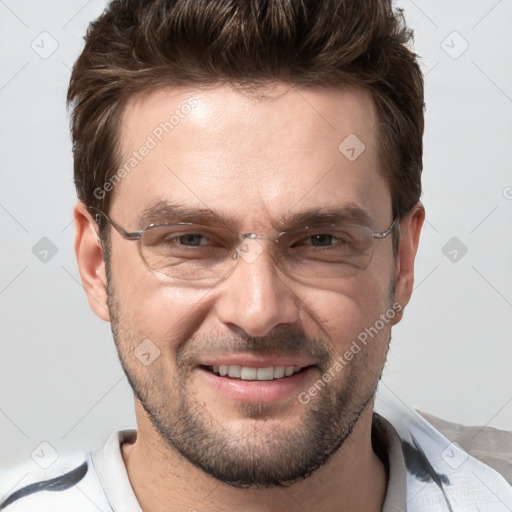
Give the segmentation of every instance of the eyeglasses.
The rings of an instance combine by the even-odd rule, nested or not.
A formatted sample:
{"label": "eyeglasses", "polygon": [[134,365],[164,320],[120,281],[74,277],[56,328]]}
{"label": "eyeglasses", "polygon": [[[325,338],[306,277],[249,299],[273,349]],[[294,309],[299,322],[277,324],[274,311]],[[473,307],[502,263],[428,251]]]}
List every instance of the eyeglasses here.
{"label": "eyeglasses", "polygon": [[382,232],[374,232],[366,226],[346,225],[333,225],[296,228],[279,233],[276,238],[253,233],[236,233],[228,229],[183,222],[152,224],[138,231],[128,232],[102,212],[94,208],[88,208],[94,212],[98,226],[102,216],[126,240],[138,241],[139,251],[143,261],[150,271],[163,277],[212,287],[228,275],[240,259],[252,264],[263,252],[263,246],[256,240],[267,240],[272,242],[272,258],[277,267],[286,274],[300,281],[312,281],[320,279],[338,279],[353,276],[367,269],[372,258],[375,240],[384,239],[390,234],[397,223],[396,217],[388,229]]}

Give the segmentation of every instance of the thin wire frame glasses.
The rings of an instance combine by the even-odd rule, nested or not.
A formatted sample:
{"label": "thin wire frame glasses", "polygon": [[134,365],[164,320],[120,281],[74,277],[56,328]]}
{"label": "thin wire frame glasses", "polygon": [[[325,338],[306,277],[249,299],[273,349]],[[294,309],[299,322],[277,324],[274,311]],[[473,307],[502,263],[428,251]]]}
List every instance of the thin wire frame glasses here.
{"label": "thin wire frame glasses", "polygon": [[372,259],[375,241],[387,238],[397,223],[397,217],[386,231],[374,232],[367,226],[349,225],[306,226],[281,232],[275,238],[254,233],[236,233],[226,228],[209,226],[185,222],[151,224],[140,230],[131,232],[127,231],[101,211],[90,207],[99,226],[102,217],[126,240],[137,241],[141,258],[150,271],[163,278],[204,286],[213,286],[229,275],[241,258],[247,263],[255,262],[265,250],[259,240],[268,240],[272,244],[271,257],[278,268],[287,275],[300,281],[312,282],[325,279],[336,280],[353,276],[367,269]]}

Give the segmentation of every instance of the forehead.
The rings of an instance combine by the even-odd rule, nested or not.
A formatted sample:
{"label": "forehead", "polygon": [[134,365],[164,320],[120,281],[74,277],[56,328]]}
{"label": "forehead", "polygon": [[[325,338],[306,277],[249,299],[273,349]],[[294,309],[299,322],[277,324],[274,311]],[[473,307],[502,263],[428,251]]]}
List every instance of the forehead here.
{"label": "forehead", "polygon": [[359,207],[374,218],[391,215],[391,198],[379,165],[377,121],[374,105],[369,94],[361,90],[339,90],[320,88],[297,88],[283,82],[262,88],[246,90],[227,85],[211,87],[167,88],[132,98],[124,110],[119,137],[120,167],[126,171],[113,191],[112,213],[133,224],[139,212],[146,211],[150,205],[167,201],[193,209],[207,209],[243,223],[261,224],[294,212],[348,205]]}

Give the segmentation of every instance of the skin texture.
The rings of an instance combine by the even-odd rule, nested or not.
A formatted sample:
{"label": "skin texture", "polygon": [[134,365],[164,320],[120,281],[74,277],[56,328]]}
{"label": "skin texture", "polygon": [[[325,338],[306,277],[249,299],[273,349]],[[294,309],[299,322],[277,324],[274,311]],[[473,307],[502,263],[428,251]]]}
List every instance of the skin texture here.
{"label": "skin texture", "polygon": [[[384,367],[392,324],[399,322],[413,286],[413,265],[424,214],[420,204],[402,221],[398,258],[394,260],[391,237],[376,241],[372,260],[366,271],[339,281],[298,281],[279,271],[273,262],[271,241],[259,241],[264,251],[252,264],[239,260],[232,272],[211,289],[161,280],[142,263],[136,242],[128,241],[112,230],[110,266],[106,268],[94,221],[80,202],[76,208],[76,252],[81,275],[93,312],[111,323],[120,357],[136,395],[137,442],[123,447],[123,455],[136,496],[144,510],[245,510],[380,511],[385,494],[385,469],[371,447],[371,425],[374,393]],[[374,231],[385,231],[393,221],[389,189],[379,167],[375,110],[369,94],[357,90],[297,89],[280,82],[271,87],[246,92],[227,85],[208,88],[166,89],[134,98],[125,109],[120,140],[121,159],[124,163],[171,114],[193,97],[197,103],[113,190],[110,217],[130,232],[141,228],[139,214],[156,201],[172,201],[193,209],[217,212],[231,230],[272,236],[288,227],[286,218],[313,208],[356,206],[368,214]],[[234,357],[257,366],[266,366],[277,358],[312,366],[284,395],[272,400],[262,386],[247,400],[223,394],[199,365]],[[401,310],[345,365],[307,405],[297,398],[319,380],[350,347],[359,334],[374,323],[395,304]],[[355,134],[367,147],[355,161],[348,160],[337,147],[349,134]],[[161,351],[152,365],[143,365],[133,351],[147,338]]]}

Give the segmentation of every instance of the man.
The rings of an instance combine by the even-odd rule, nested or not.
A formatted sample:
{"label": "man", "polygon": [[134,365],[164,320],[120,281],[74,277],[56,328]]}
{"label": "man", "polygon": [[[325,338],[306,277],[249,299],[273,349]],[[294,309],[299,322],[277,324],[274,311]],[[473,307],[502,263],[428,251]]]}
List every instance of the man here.
{"label": "man", "polygon": [[[301,2],[265,1],[114,1],[88,31],[85,48],[74,67],[69,90],[78,202],[75,212],[77,262],[92,310],[111,325],[119,356],[135,395],[137,431],[118,432],[80,464],[49,472],[5,497],[1,510],[204,511],[380,511],[511,510],[510,435],[494,431],[472,443],[478,433],[430,418],[446,435],[408,407],[382,403],[375,411],[375,394],[386,359],[392,325],[400,321],[412,291],[414,259],[425,213],[420,201],[423,118],[423,82],[414,54],[405,46],[411,36],[387,0]],[[451,442],[456,439],[475,452],[475,458]]]}

